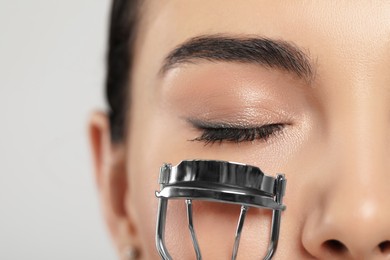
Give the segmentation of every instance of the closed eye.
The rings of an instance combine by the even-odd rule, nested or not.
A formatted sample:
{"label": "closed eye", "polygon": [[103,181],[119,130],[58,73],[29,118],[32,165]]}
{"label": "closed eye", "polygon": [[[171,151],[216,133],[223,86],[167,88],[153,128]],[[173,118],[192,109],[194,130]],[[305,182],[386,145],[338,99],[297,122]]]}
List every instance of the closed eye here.
{"label": "closed eye", "polygon": [[258,140],[266,142],[271,137],[281,133],[284,128],[287,124],[281,123],[276,123],[268,124],[257,127],[237,127],[233,125],[227,124],[212,123],[208,123],[196,121],[190,121],[194,127],[201,131],[201,135],[191,140],[192,141],[199,141],[208,144],[227,142],[239,143],[244,142],[249,142],[253,141]]}

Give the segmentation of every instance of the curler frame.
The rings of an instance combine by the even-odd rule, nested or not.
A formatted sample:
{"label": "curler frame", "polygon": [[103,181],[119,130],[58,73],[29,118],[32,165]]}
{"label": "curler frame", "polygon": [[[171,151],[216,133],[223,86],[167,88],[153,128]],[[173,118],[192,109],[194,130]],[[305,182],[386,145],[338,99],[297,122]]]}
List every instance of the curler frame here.
{"label": "curler frame", "polygon": [[268,260],[272,258],[277,248],[279,236],[281,217],[281,213],[286,207],[282,204],[286,186],[286,180],[284,175],[280,174],[275,178],[264,174],[259,168],[244,164],[224,161],[210,160],[186,160],[173,167],[171,164],[165,164],[161,167],[159,179],[160,191],[156,191],[156,196],[159,200],[156,230],[156,246],[160,255],[163,260],[172,260],[165,244],[165,230],[168,202],[169,199],[181,199],[185,200],[187,212],[188,226],[192,240],[197,260],[203,259],[196,235],[193,223],[192,204],[192,200],[214,201],[241,205],[241,210],[236,231],[234,245],[231,259],[235,260],[238,252],[241,234],[247,212],[250,207],[264,208],[273,210],[271,234],[268,248],[264,260]]}

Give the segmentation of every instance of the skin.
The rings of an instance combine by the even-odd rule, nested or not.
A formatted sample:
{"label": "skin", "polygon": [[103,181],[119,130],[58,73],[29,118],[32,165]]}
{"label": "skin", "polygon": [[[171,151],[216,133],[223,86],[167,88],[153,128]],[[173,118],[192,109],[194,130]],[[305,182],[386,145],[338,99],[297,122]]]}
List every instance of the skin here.
{"label": "skin", "polygon": [[[89,126],[97,182],[104,214],[115,245],[121,258],[128,245],[140,251],[140,259],[159,259],[154,240],[157,203],[154,192],[160,188],[157,183],[159,168],[164,161],[176,164],[185,159],[215,159],[235,161],[259,166],[269,176],[283,171],[288,180],[285,202],[287,209],[283,214],[279,246],[274,259],[390,259],[390,191],[389,187],[390,167],[390,121],[390,1],[271,1],[249,0],[239,4],[234,0],[147,1],[142,10],[142,19],[137,41],[132,82],[132,101],[128,116],[127,140],[119,145],[110,143],[107,116],[99,111],[92,115]],[[300,48],[310,57],[315,74],[311,80],[304,80],[290,73],[253,64],[202,61],[178,66],[163,75],[158,74],[164,59],[172,49],[193,37],[207,34],[222,34],[232,36],[257,36],[288,41]],[[239,207],[212,203],[194,202],[195,225],[204,259],[229,259],[231,252]],[[206,145],[202,142],[189,140],[199,137],[202,133],[187,122],[187,118],[256,125],[288,122],[282,133],[271,136],[267,141],[257,140],[252,142],[234,143],[225,142]],[[260,259],[266,249],[271,214],[265,210],[250,209],[241,241],[238,259]],[[187,228],[184,202],[172,202],[169,209],[167,228],[167,246],[174,259],[195,259]]]}

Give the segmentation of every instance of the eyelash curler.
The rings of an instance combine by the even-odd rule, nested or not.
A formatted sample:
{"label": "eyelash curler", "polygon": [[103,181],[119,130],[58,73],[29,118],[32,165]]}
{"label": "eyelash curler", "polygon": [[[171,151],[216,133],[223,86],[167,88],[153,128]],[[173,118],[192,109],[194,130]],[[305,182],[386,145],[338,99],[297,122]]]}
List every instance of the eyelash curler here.
{"label": "eyelash curler", "polygon": [[233,250],[231,259],[235,260],[238,252],[241,234],[247,211],[251,207],[263,208],[272,210],[272,224],[270,240],[266,256],[262,259],[267,260],[271,259],[275,252],[277,247],[279,236],[281,217],[281,213],[286,208],[282,201],[284,196],[286,185],[286,180],[284,175],[280,174],[275,178],[264,174],[259,168],[249,165],[224,161],[208,160],[186,160],[173,167],[171,164],[164,164],[160,170],[159,182],[161,191],[156,191],[156,196],[159,200],[156,231],[156,246],[160,255],[163,260],[172,260],[165,244],[165,229],[167,208],[169,199],[180,199],[185,200],[187,213],[188,225],[197,260],[202,260],[201,251],[197,239],[193,223],[192,204],[193,200],[213,201],[225,203],[237,204],[241,205],[241,209],[236,230]]}

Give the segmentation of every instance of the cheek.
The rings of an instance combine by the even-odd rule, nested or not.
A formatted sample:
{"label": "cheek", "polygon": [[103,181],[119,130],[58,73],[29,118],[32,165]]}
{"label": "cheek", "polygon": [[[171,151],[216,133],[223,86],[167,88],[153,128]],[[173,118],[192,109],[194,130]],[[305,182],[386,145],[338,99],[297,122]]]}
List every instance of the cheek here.
{"label": "cheek", "polygon": [[[177,134],[171,132],[169,128],[150,105],[142,105],[145,109],[140,113],[134,113],[129,131],[129,136],[127,145],[128,149],[128,155],[127,166],[129,178],[130,194],[130,206],[140,240],[145,259],[159,259],[155,244],[155,232],[158,204],[158,200],[155,196],[155,191],[160,189],[158,182],[159,170],[164,162],[174,163],[182,158],[182,149],[175,143],[177,139]],[[181,230],[187,228],[184,202],[179,205],[174,202],[170,207],[167,226],[167,240],[170,246],[180,244],[181,252],[175,253],[181,255],[185,251],[182,245],[183,236],[175,235]],[[186,244],[191,245],[189,235]],[[192,252],[191,248],[186,252]],[[137,107],[141,105],[136,103]]]}
{"label": "cheek", "polygon": [[[175,163],[175,161],[181,160],[183,151],[175,142],[177,138],[177,134],[172,133],[167,129],[166,125],[159,120],[153,120],[153,118],[144,114],[145,118],[149,118],[149,120],[143,120],[136,116],[130,132],[130,136],[128,146],[129,148],[127,170],[128,168],[130,191],[130,201],[136,225],[143,249],[142,252],[145,253],[145,259],[159,259],[157,251],[155,247],[155,232],[158,204],[158,200],[155,196],[155,192],[160,189],[158,182],[159,170],[164,162]],[[170,203],[168,212],[167,233],[166,239],[169,249],[174,248],[180,249],[173,252],[172,256],[179,255],[183,256],[184,252],[193,252],[190,237],[186,232],[184,236],[182,231],[187,231],[186,217],[186,213],[184,201]],[[179,257],[174,257],[174,259],[184,259]],[[188,259],[193,259],[192,255]],[[180,244],[180,247],[174,246]]]}

